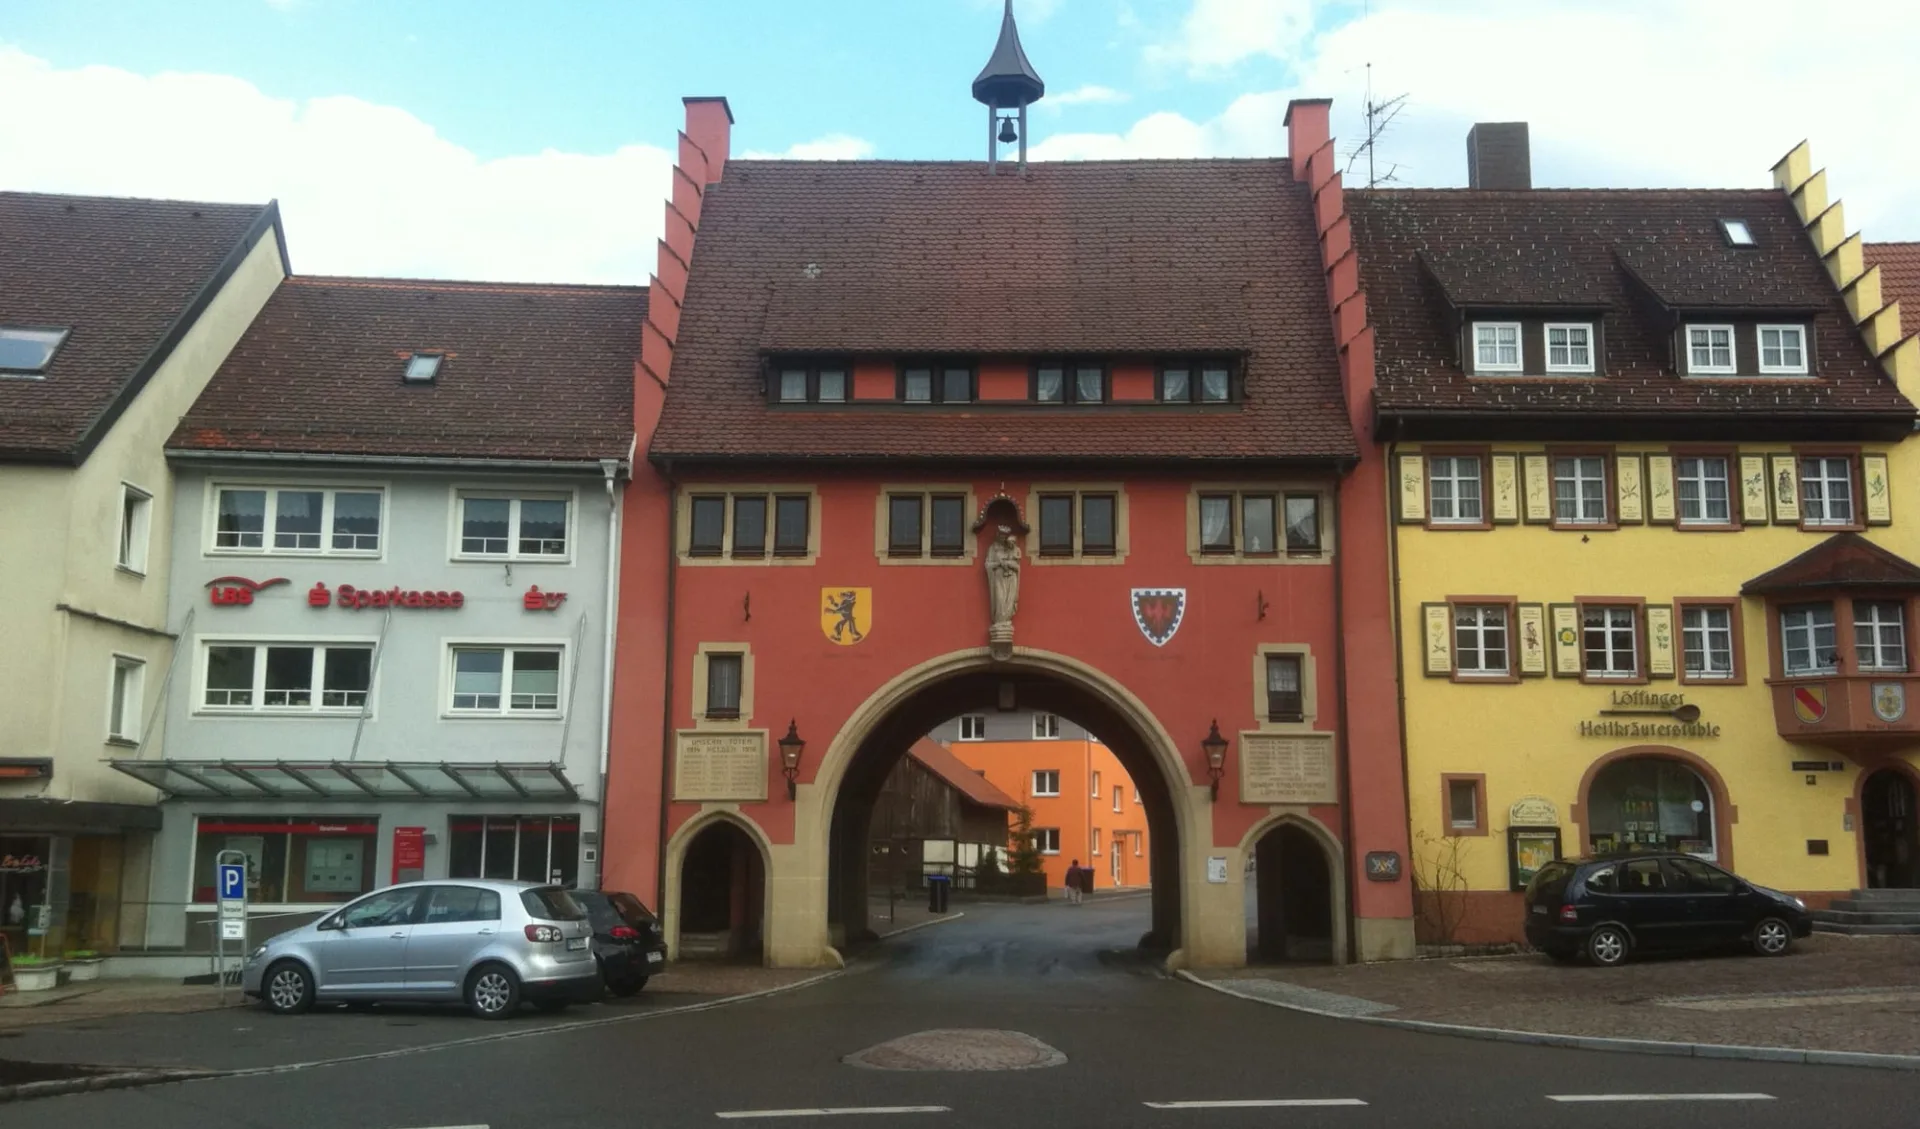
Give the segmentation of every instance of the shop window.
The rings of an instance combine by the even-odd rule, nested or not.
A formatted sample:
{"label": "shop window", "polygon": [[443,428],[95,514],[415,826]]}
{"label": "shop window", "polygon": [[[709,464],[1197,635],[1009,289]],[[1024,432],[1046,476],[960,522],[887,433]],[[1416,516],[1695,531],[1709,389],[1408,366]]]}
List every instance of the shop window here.
{"label": "shop window", "polygon": [[26,930],[34,907],[47,904],[52,840],[46,836],[16,836],[0,835],[0,936],[5,936],[15,955],[28,951]]}
{"label": "shop window", "polygon": [[1612,762],[1595,775],[1587,800],[1589,849],[1596,854],[1638,849],[1677,850],[1710,860],[1717,856],[1712,793],[1703,780],[1682,762],[1657,757],[1632,757]]}
{"label": "shop window", "polygon": [[380,551],[383,495],[379,490],[238,486],[217,486],[212,551],[219,553],[243,553],[343,555],[374,555]]}
{"label": "shop window", "polygon": [[569,551],[569,500],[562,497],[475,496],[461,496],[461,525],[457,556],[468,558],[541,559],[565,558]]}
{"label": "shop window", "polygon": [[198,822],[193,873],[193,899],[197,904],[216,901],[216,866],[221,850],[238,850],[247,857],[248,901],[265,904],[342,903],[375,887],[378,819],[367,816],[201,816]]}
{"label": "shop window", "polygon": [[577,881],[579,854],[579,821],[577,816],[455,816],[449,820],[448,877],[453,878],[476,878],[572,885]]}

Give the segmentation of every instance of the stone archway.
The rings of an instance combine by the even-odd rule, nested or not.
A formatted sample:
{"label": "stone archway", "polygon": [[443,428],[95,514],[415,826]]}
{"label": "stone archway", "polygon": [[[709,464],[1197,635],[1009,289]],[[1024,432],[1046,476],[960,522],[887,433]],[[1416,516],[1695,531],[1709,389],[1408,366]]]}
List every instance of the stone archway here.
{"label": "stone archway", "polygon": [[[1338,838],[1317,820],[1303,813],[1281,812],[1262,820],[1243,837],[1236,859],[1235,878],[1243,882],[1249,861],[1254,864],[1254,936],[1258,941],[1260,959],[1322,959],[1338,965],[1347,962],[1349,925],[1344,852]],[[1325,953],[1289,947],[1288,937],[1319,940],[1324,926]],[[1288,885],[1295,887],[1293,899],[1288,897]],[[1249,958],[1254,959],[1253,945],[1249,945]]]}
{"label": "stone archway", "polygon": [[1732,801],[1722,777],[1710,763],[1698,755],[1676,747],[1657,745],[1639,745],[1616,749],[1594,760],[1583,774],[1577,793],[1578,799],[1569,813],[1575,828],[1576,840],[1565,852],[1570,855],[1586,853],[1589,849],[1590,831],[1595,823],[1590,801],[1594,782],[1603,771],[1622,762],[1638,759],[1662,760],[1675,763],[1689,770],[1705,787],[1710,797],[1714,844],[1714,861],[1724,869],[1734,870],[1734,847],[1732,829],[1738,821],[1738,808]]}
{"label": "stone archway", "polygon": [[[770,881],[772,873],[771,851],[759,828],[730,807],[708,809],[678,828],[670,838],[665,852],[666,872],[659,913],[666,930],[669,959],[681,959],[687,953],[681,939],[687,934],[715,932],[703,908],[692,915],[693,928],[688,928],[689,863],[700,865],[703,871],[712,864],[703,849],[719,833],[734,841],[725,878],[725,899],[728,921],[723,930],[730,953],[701,955],[737,955],[749,948],[765,949],[771,908]],[[734,936],[737,925],[749,929],[748,936]],[[701,890],[702,895],[711,895],[713,890]]]}
{"label": "stone archway", "polygon": [[1861,772],[1851,806],[1857,814],[1861,888],[1911,889],[1920,886],[1920,774],[1904,761],[1895,759]]}
{"label": "stone archway", "polygon": [[[1210,789],[1197,783],[1174,742],[1151,711],[1123,685],[1084,661],[1051,652],[1016,647],[1005,661],[992,660],[986,648],[971,648],[930,659],[894,677],[868,697],[837,731],[811,781],[798,787],[794,845],[771,852],[768,958],[774,964],[804,966],[841,963],[835,933],[859,935],[865,925],[865,867],[848,864],[855,844],[864,844],[873,795],[896,759],[920,736],[964,708],[1032,708],[1055,712],[1096,730],[1140,786],[1153,840],[1154,926],[1143,941],[1168,951],[1169,965],[1236,965],[1244,962],[1244,928],[1235,888],[1205,882],[1205,856],[1211,848],[1212,821]],[[1005,706],[1009,692],[1017,705]]]}

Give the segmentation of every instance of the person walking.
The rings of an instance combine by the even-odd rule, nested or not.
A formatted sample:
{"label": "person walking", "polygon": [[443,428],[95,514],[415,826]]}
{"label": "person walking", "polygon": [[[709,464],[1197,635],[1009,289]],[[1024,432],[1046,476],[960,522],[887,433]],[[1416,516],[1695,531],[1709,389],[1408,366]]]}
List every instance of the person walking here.
{"label": "person walking", "polygon": [[1069,904],[1076,905],[1082,904],[1083,897],[1082,890],[1081,869],[1079,861],[1076,857],[1070,863],[1065,875],[1066,898]]}

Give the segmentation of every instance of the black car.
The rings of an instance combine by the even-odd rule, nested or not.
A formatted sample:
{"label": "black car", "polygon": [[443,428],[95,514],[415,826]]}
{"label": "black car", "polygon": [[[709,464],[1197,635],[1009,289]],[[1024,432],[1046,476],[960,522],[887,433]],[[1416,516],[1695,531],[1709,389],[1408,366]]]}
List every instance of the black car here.
{"label": "black car", "polygon": [[606,989],[615,996],[630,997],[644,988],[650,976],[664,970],[667,955],[663,931],[655,916],[631,893],[571,890],[569,895],[586,910],[593,929],[591,944]]}
{"label": "black car", "polygon": [[1804,903],[1789,894],[1755,885],[1686,853],[1643,852],[1631,854],[1558,860],[1539,869],[1525,891],[1525,932],[1530,945],[1563,962],[1583,955],[1594,965],[1609,967],[1624,963],[1633,952],[1691,950],[1741,944],[1764,956],[1780,956],[1790,949],[1795,938],[1809,936],[1813,923]]}

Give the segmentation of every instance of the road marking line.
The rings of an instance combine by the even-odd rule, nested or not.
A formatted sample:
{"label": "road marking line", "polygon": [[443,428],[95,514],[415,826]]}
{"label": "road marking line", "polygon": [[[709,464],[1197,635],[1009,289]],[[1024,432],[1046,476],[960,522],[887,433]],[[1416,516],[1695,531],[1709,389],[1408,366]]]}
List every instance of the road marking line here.
{"label": "road marking line", "polygon": [[1362,1100],[1353,1098],[1322,1098],[1318,1099],[1270,1099],[1214,1100],[1161,1102],[1142,1102],[1148,1108],[1168,1110],[1184,1109],[1261,1108],[1286,1107],[1331,1107],[1364,1106],[1369,1104]]}
{"label": "road marking line", "polygon": [[854,1115],[873,1115],[952,1112],[947,1106],[880,1106],[876,1107],[838,1107],[729,1111],[716,1112],[715,1117],[722,1119],[742,1119],[812,1117]]}
{"label": "road marking line", "polygon": [[1747,1093],[1700,1093],[1548,1095],[1549,1100],[1564,1103],[1630,1102],[1680,1101],[1746,1101],[1775,1100],[1771,1094],[1751,1092]]}

